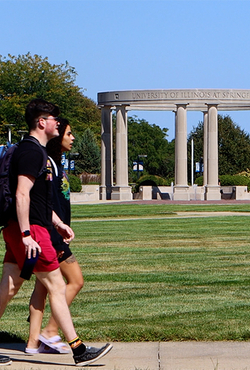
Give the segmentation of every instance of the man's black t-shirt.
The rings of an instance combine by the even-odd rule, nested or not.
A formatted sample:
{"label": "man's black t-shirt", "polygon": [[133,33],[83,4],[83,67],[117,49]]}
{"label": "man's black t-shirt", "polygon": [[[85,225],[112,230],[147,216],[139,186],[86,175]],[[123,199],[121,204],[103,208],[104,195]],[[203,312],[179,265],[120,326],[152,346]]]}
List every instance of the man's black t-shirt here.
{"label": "man's black t-shirt", "polygon": [[[35,182],[30,192],[30,213],[29,217],[31,225],[34,224],[45,227],[50,231],[52,227],[52,179],[51,164],[49,158],[45,164],[45,158],[48,158],[45,147],[41,146],[37,140],[37,143],[23,140],[13,154],[11,165],[11,174],[12,178],[11,185],[13,195],[15,195],[17,183],[17,175],[29,175],[35,178]],[[16,210],[14,210],[13,216],[16,220]],[[43,167],[44,171],[40,174]]]}

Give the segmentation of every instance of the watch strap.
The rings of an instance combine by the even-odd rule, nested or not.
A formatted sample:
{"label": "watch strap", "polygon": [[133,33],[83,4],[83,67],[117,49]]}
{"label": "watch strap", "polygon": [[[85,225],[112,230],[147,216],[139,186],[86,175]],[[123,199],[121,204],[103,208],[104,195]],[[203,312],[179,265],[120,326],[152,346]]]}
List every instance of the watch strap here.
{"label": "watch strap", "polygon": [[27,237],[31,235],[30,232],[30,230],[26,230],[21,233],[22,237]]}

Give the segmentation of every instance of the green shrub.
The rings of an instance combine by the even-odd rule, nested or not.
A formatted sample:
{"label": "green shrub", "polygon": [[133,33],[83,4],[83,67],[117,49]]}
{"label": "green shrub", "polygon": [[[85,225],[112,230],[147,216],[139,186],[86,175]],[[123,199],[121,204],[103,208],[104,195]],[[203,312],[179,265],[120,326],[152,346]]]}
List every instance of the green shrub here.
{"label": "green shrub", "polygon": [[[223,186],[247,186],[249,191],[250,189],[250,178],[246,176],[238,175],[221,175],[220,177],[219,175],[220,185]],[[195,182],[198,186],[202,186],[203,184],[203,176],[199,176],[195,181]]]}
{"label": "green shrub", "polygon": [[239,175],[222,175],[221,177],[220,175],[220,180],[221,186],[247,186],[249,191],[250,187],[250,180],[248,177]]}
{"label": "green shrub", "polygon": [[195,179],[195,184],[197,184],[199,186],[203,186],[203,176],[200,176]]}
{"label": "green shrub", "polygon": [[82,188],[81,182],[80,178],[74,175],[70,174],[68,174],[70,186],[70,191],[73,192],[80,192]]}
{"label": "green shrub", "polygon": [[[142,186],[169,186],[169,180],[167,180],[161,177],[154,175],[145,175],[141,177],[140,177],[136,184],[136,186],[135,188],[137,192],[139,191],[139,187]],[[171,181],[170,182],[171,184]]]}
{"label": "green shrub", "polygon": [[166,182],[165,186],[171,186],[172,182],[174,185],[175,179],[174,177],[170,177],[172,178],[168,178],[165,180]]}

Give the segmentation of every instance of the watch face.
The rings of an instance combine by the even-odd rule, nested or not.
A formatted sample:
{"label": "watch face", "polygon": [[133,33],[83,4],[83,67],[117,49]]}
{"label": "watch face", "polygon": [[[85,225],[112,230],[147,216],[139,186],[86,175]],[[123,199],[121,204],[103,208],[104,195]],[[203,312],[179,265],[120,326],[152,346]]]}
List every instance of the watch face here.
{"label": "watch face", "polygon": [[22,231],[22,236],[25,237],[30,236],[30,232],[31,231],[27,230],[23,232]]}

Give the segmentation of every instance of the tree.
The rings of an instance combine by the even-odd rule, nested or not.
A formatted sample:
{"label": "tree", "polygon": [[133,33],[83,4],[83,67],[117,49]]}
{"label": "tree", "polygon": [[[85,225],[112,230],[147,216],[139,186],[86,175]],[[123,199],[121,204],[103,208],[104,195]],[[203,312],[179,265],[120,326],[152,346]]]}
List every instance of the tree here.
{"label": "tree", "polygon": [[75,85],[76,70],[67,63],[58,65],[51,65],[47,59],[37,55],[32,56],[29,52],[28,54],[16,57],[9,54],[7,59],[0,56],[0,137],[2,143],[6,142],[7,125],[12,123],[13,141],[20,140],[19,130],[27,130],[27,126],[24,118],[25,108],[29,101],[39,97],[57,104],[60,108],[62,116],[68,119],[72,127],[79,133],[84,132],[85,128],[90,128],[100,140],[101,113],[96,104],[90,99],[84,96],[80,88]]}
{"label": "tree", "polygon": [[227,116],[223,118],[221,116],[219,119],[218,131],[219,129],[219,139],[218,143],[219,149],[219,175],[232,174],[230,175],[246,170],[250,167],[250,138],[248,134],[232,121],[230,117]]}
{"label": "tree", "polygon": [[72,152],[77,152],[80,154],[75,161],[75,172],[78,174],[85,172],[92,173],[100,173],[101,159],[100,148],[97,143],[96,139],[92,131],[88,127],[83,134],[75,134],[75,140],[73,146]]}
{"label": "tree", "polygon": [[132,117],[128,117],[128,152],[130,175],[132,172],[133,162],[137,161],[139,155],[147,155],[147,157],[143,159],[144,168],[147,173],[164,177],[172,177],[174,174],[174,143],[169,143],[166,137],[168,129],[166,128],[161,129],[160,127],[155,124],[151,125],[143,119],[139,119],[135,116]]}
{"label": "tree", "polygon": [[[218,115],[218,155],[219,175],[233,175],[246,170],[250,167],[250,136],[243,130],[241,130],[239,126],[235,124],[229,116],[224,116]],[[198,162],[203,155],[203,123],[199,122],[198,126],[190,134],[188,140],[189,149],[190,147],[191,138],[193,137],[194,143],[194,161]]]}

